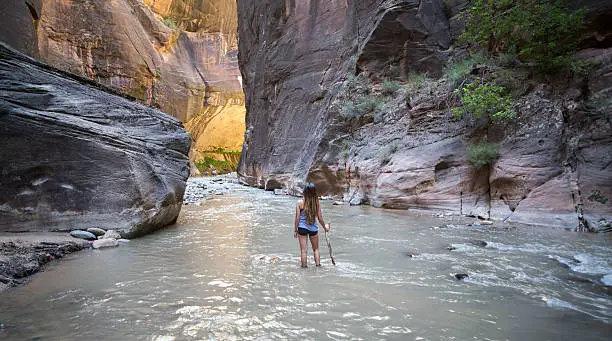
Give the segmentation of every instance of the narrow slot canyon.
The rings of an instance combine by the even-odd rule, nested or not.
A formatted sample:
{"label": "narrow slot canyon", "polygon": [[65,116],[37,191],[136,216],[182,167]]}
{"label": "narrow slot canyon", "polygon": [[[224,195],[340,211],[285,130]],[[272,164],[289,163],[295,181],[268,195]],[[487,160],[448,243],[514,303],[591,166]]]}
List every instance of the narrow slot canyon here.
{"label": "narrow slot canyon", "polygon": [[159,0],[83,1],[10,1],[0,4],[1,18],[7,27],[0,35],[0,39],[15,48],[51,66],[89,79],[135,99],[139,102],[173,116],[181,121],[191,136],[191,175],[199,175],[217,168],[222,172],[235,171],[243,143],[245,128],[245,114],[244,99],[238,62],[238,47],[236,2],[228,0],[214,1]]}
{"label": "narrow slot canyon", "polygon": [[0,0],[0,340],[413,340],[417,341],[494,340],[608,340],[612,332],[612,18],[612,2],[600,0],[522,0],[518,1],[442,0]]}

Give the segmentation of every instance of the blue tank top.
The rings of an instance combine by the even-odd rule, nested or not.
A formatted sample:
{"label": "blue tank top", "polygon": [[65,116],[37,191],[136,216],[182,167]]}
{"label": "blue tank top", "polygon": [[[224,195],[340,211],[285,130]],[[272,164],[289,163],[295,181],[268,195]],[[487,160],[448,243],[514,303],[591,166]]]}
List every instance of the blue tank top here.
{"label": "blue tank top", "polygon": [[299,219],[298,228],[303,228],[313,232],[317,232],[318,230],[318,225],[317,227],[316,223],[310,224],[307,223],[306,216],[303,208],[301,211],[300,209],[300,214]]}

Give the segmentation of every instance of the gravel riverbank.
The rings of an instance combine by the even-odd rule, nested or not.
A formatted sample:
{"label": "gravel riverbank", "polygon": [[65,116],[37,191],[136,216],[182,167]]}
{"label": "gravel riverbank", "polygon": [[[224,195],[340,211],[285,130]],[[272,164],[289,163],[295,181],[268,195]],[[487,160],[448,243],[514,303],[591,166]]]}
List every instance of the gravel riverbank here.
{"label": "gravel riverbank", "polygon": [[42,233],[34,232],[32,233],[0,233],[0,292],[27,282],[27,277],[37,272],[46,264],[52,261],[62,258],[66,255],[83,249],[89,247],[89,243],[86,240],[74,238],[67,233]]}

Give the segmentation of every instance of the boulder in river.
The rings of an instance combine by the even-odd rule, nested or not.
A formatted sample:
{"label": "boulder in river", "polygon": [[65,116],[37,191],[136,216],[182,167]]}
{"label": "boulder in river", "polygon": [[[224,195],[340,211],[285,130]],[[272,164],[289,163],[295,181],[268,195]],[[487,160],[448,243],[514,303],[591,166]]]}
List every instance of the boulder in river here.
{"label": "boulder in river", "polygon": [[486,241],[478,240],[474,240],[470,242],[472,243],[470,244],[472,244],[479,247],[486,247],[488,245]]}
{"label": "boulder in river", "polygon": [[113,226],[129,237],[145,234],[175,222],[181,209],[186,180],[189,174],[188,155],[190,138],[180,121],[159,111],[137,103],[87,79],[75,76],[45,65],[0,44],[0,173],[0,232],[52,231],[70,231],[73,226]]}
{"label": "boulder in river", "polygon": [[95,235],[96,236],[102,236],[107,232],[104,229],[92,227],[87,229],[87,232],[89,232]]}
{"label": "boulder in river", "polygon": [[462,280],[469,277],[468,274],[462,273],[457,273],[459,274],[455,274],[454,277],[458,280]]}
{"label": "boulder in river", "polygon": [[71,231],[70,234],[73,237],[88,240],[94,240],[97,238],[96,237],[93,233],[85,231],[79,230],[73,230],[75,231]]}
{"label": "boulder in river", "polygon": [[105,239],[95,240],[92,245],[94,249],[109,247],[115,247],[119,245],[119,243],[116,239],[110,238],[103,238]]}
{"label": "boulder in river", "polygon": [[120,233],[115,230],[107,230],[102,239],[120,239],[122,238],[120,234]]}

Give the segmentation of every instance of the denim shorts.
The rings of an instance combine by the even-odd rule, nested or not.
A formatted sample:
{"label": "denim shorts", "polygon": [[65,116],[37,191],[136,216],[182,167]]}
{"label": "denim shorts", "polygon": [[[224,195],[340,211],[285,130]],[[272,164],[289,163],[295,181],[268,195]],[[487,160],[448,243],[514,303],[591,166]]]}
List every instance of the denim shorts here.
{"label": "denim shorts", "polygon": [[307,229],[299,227],[298,228],[298,234],[304,236],[308,235],[309,236],[316,236],[318,232],[319,231],[311,231]]}

